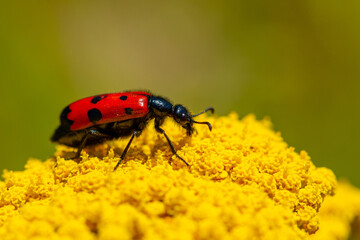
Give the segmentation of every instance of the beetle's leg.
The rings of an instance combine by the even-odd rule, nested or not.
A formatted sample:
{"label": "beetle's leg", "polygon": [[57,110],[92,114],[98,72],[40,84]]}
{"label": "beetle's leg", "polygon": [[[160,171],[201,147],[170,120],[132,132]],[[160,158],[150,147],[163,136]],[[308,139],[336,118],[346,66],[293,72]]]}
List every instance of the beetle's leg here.
{"label": "beetle's leg", "polygon": [[116,165],[113,171],[115,171],[117,169],[121,162],[124,158],[133,140],[135,136],[139,134],[138,131],[134,131],[130,139],[123,152],[120,158],[120,159]]}
{"label": "beetle's leg", "polygon": [[159,125],[155,123],[155,128],[158,132],[163,134],[166,138],[173,154],[181,160],[188,166],[190,165],[182,158],[178,155],[171,141],[163,129],[159,127]]}
{"label": "beetle's leg", "polygon": [[73,156],[73,159],[78,159],[80,157],[82,149],[86,146],[86,142],[88,138],[90,135],[103,136],[103,137],[110,136],[110,135],[99,131],[98,129],[91,129],[87,131],[81,140],[81,141],[76,154],[74,158]]}
{"label": "beetle's leg", "polygon": [[80,158],[81,152],[84,147],[86,143],[87,139],[89,136],[90,135],[88,131],[86,134],[85,132],[85,134],[81,140],[80,144],[77,151],[75,155],[72,159],[76,159]]}

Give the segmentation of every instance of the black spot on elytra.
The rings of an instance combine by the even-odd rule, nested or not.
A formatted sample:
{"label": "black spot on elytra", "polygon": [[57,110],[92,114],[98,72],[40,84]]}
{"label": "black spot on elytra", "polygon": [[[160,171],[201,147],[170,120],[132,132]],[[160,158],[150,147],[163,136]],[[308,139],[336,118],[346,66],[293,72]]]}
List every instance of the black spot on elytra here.
{"label": "black spot on elytra", "polygon": [[107,96],[96,96],[92,98],[91,103],[95,104],[106,97]]}
{"label": "black spot on elytra", "polygon": [[102,118],[102,114],[99,109],[95,108],[91,109],[87,112],[87,114],[90,122],[92,122],[94,124]]}
{"label": "black spot on elytra", "polygon": [[125,113],[129,115],[131,115],[133,111],[133,109],[131,108],[125,108]]}
{"label": "black spot on elytra", "polygon": [[127,96],[123,95],[120,97],[120,100],[124,100],[123,101],[127,100]]}
{"label": "black spot on elytra", "polygon": [[71,111],[70,107],[68,105],[62,112],[60,116],[61,125],[64,129],[69,130],[70,130],[71,125],[75,122],[67,118],[68,115]]}

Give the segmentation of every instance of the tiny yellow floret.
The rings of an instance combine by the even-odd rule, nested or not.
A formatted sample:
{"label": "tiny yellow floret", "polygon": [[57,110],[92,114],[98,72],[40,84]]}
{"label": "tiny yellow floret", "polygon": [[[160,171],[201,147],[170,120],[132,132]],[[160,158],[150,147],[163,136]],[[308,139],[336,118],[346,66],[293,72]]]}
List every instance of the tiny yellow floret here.
{"label": "tiny yellow floret", "polygon": [[[77,150],[59,145],[54,156],[44,162],[34,159],[28,160],[24,171],[3,171],[4,181],[0,182],[0,239],[87,239],[91,240],[134,239],[205,239],[346,239],[350,232],[350,222],[360,215],[360,192],[343,183],[334,197],[337,181],[332,171],[326,168],[316,168],[305,151],[298,153],[284,142],[280,134],[272,129],[272,124],[268,119],[258,120],[251,114],[239,121],[237,114],[233,113],[225,117],[198,117],[213,124],[213,132],[202,126],[196,126],[198,133],[190,138],[170,120],[165,122],[164,126],[178,153],[189,163],[189,167],[173,155],[165,139],[155,131],[152,124],[133,143],[126,157],[114,173],[113,170],[128,139],[109,142],[82,151],[81,161],[65,160]],[[346,195],[346,200],[338,204],[336,200]]]}

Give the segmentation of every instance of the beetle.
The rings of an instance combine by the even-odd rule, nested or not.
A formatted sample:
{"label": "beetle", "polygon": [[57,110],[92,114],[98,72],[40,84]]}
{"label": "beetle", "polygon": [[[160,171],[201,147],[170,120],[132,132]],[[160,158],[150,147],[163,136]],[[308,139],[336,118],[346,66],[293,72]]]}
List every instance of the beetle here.
{"label": "beetle", "polygon": [[214,107],[209,107],[197,114],[193,115],[182,105],[178,104],[174,105],[164,98],[159,96],[155,96],[148,92],[142,91],[131,91],[126,92],[103,94],[84,98],[72,103],[64,108],[60,116],[60,125],[55,131],[50,141],[76,148],[78,148],[74,159],[79,158],[82,150],[85,147],[102,143],[109,140],[131,136],[114,170],[115,171],[125,156],[135,136],[139,137],[151,119],[155,119],[155,127],[156,131],[164,135],[168,143],[173,154],[181,160],[188,166],[189,164],[181,157],[177,153],[169,137],[161,127],[166,117],[172,117],[176,123],[185,129],[188,136],[192,135],[194,131],[193,124],[206,124],[211,132],[213,126],[208,122],[198,122],[192,118],[209,111],[214,114]]}

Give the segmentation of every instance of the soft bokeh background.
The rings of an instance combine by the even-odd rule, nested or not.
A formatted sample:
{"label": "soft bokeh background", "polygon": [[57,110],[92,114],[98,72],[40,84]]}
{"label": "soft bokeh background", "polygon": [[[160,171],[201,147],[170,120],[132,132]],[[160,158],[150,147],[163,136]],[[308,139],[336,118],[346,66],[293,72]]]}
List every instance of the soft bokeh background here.
{"label": "soft bokeh background", "polygon": [[0,170],[6,168],[20,171],[29,157],[45,159],[53,154],[54,146],[48,139],[59,122],[58,118],[62,108],[74,100],[95,94],[133,89],[151,89],[154,93],[170,97],[174,102],[184,104],[195,112],[213,105],[220,116],[235,110],[240,117],[253,112],[260,118],[270,115],[276,130],[281,131],[286,141],[298,151],[304,149],[308,151],[316,165],[329,167],[340,177],[348,178],[353,183],[360,187],[359,167],[360,141],[359,121],[360,59],[360,2],[355,0],[341,2],[332,0],[322,1],[201,1],[72,1],[9,1],[0,5],[0,87],[1,91],[0,112],[0,149],[1,153]]}

